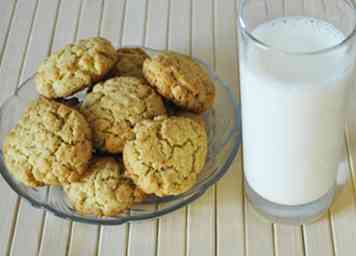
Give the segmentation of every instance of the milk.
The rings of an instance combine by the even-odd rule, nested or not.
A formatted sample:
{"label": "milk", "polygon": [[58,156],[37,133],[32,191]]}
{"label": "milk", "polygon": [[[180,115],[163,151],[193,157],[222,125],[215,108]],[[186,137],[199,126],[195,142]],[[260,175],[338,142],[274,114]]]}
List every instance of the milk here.
{"label": "milk", "polygon": [[338,165],[342,159],[344,141],[345,103],[352,72],[352,61],[351,54],[346,54],[344,48],[322,54],[305,55],[301,53],[321,50],[335,45],[344,40],[345,36],[332,25],[321,20],[305,17],[288,17],[274,20],[258,26],[252,33],[255,38],[274,47],[294,54],[287,54],[277,50],[264,50],[251,43],[241,49],[242,59],[240,66],[243,131],[244,171],[246,180],[252,189],[264,198],[273,202],[286,205],[296,205],[308,203],[325,195],[335,184]]}

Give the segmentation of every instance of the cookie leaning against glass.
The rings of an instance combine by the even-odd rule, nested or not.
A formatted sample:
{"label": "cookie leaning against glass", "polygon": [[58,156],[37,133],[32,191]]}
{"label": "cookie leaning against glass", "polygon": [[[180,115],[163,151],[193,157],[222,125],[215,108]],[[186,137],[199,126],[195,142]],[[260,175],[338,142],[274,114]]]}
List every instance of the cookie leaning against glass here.
{"label": "cookie leaning against glass", "polygon": [[67,45],[58,51],[52,54],[39,65],[35,78],[36,86],[39,93],[48,98],[57,98],[70,96],[100,80],[112,69],[117,61],[117,54],[110,41],[99,37],[90,38],[81,40],[76,43]]}
{"label": "cookie leaning against glass", "polygon": [[78,180],[86,170],[87,165],[92,155],[92,136],[89,124],[82,114],[75,110],[63,104],[40,97],[40,98],[29,105],[23,116],[5,138],[3,146],[4,161],[11,174],[19,181],[28,186],[36,187],[46,185],[57,185],[69,183]]}

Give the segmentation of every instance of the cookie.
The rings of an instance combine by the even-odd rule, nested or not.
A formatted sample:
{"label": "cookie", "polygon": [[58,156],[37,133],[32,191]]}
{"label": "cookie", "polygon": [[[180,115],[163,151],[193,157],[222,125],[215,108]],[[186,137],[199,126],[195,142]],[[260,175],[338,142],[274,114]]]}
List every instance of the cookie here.
{"label": "cookie", "polygon": [[94,142],[97,148],[103,151],[111,153],[118,153],[122,152],[125,142],[134,136],[132,129],[136,123],[145,119],[149,119],[166,113],[161,97],[142,79],[131,77],[116,77],[94,86],[93,91],[87,95],[82,104],[81,111],[85,115],[91,126],[94,133]]}
{"label": "cookie", "polygon": [[124,176],[123,164],[110,157],[101,157],[93,160],[89,167],[88,174],[79,181],[66,185],[63,187],[67,197],[72,204],[75,210],[80,214],[85,215],[108,216],[115,216],[129,208],[136,202],[141,202],[144,198],[144,193],[134,185],[134,183],[128,178]]}
{"label": "cookie", "polygon": [[117,50],[118,60],[112,71],[112,76],[130,76],[138,78],[144,78],[142,70],[145,59],[149,57],[142,48],[120,48]]}
{"label": "cookie", "polygon": [[62,49],[52,54],[39,65],[35,78],[36,86],[37,89],[40,94],[48,98],[56,98],[69,96],[89,86],[98,81],[108,73],[116,63],[117,59],[116,51],[108,40],[98,37],[85,39],[73,44],[68,44]]}
{"label": "cookie", "polygon": [[203,168],[206,160],[208,147],[207,142],[207,135],[204,127],[190,118],[180,117],[167,117],[161,116],[151,120],[145,120],[136,125],[134,129],[135,134],[135,138],[127,142],[124,148],[123,156],[127,174],[135,183],[140,188],[147,194],[154,194],[158,196],[177,195],[189,190],[196,182],[198,174]]}
{"label": "cookie", "polygon": [[213,82],[210,80],[207,72],[189,56],[171,52],[165,52],[145,60],[143,67],[143,73],[148,82],[156,89],[158,93],[172,101],[183,108],[197,113],[201,113],[208,110],[208,109],[213,103],[215,95],[215,90]]}
{"label": "cookie", "polygon": [[26,185],[34,187],[45,185],[54,185],[63,184],[75,181],[79,179],[85,171],[92,154],[91,130],[88,123],[81,113],[63,104],[41,98],[29,105],[22,118],[6,137],[3,146],[3,151],[5,163],[7,167],[14,177]]}

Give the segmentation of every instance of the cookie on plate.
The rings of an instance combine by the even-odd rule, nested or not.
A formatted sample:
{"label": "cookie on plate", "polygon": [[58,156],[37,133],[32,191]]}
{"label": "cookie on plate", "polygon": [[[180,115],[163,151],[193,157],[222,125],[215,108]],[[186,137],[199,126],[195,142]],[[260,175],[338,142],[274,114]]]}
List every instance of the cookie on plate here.
{"label": "cookie on plate", "polygon": [[117,50],[118,60],[111,73],[112,76],[130,76],[140,78],[144,78],[142,70],[145,59],[149,57],[143,49],[139,48],[120,48]]}
{"label": "cookie on plate", "polygon": [[37,89],[40,94],[48,98],[56,98],[69,96],[89,86],[103,78],[112,68],[115,64],[117,60],[117,56],[116,51],[108,40],[98,37],[92,37],[94,38],[83,39],[76,43],[67,45],[62,49],[52,54],[42,62],[38,68],[35,79]]}
{"label": "cookie on plate", "polygon": [[213,103],[215,95],[215,90],[213,82],[209,78],[207,72],[189,56],[184,55],[172,52],[165,52],[145,60],[143,67],[143,72],[145,77],[148,81],[162,96],[167,98],[183,108],[198,113],[206,111]]}
{"label": "cookie on plate", "polygon": [[83,215],[110,216],[114,216],[131,207],[134,203],[141,202],[144,198],[144,193],[128,178],[124,176],[124,167],[121,163],[110,157],[101,157],[93,160],[89,167],[89,170],[86,176],[79,181],[63,186],[64,190],[69,200],[77,212]]}
{"label": "cookie on plate", "polygon": [[92,155],[91,130],[87,121],[79,112],[63,104],[45,99],[46,98],[40,98],[29,106],[22,118],[6,137],[4,142],[3,149],[5,164],[14,177],[26,185],[34,187],[45,185],[57,185],[72,182],[78,180],[86,170],[87,165]]}
{"label": "cookie on plate", "polygon": [[166,113],[161,97],[142,79],[131,77],[117,77],[98,84],[94,86],[93,91],[86,96],[81,106],[81,111],[87,118],[91,126],[94,133],[94,141],[97,148],[103,151],[111,153],[118,153],[122,152],[125,142],[134,136],[132,129],[136,123],[145,119],[149,119]]}
{"label": "cookie on plate", "polygon": [[177,195],[189,190],[196,182],[198,174],[203,168],[206,160],[208,147],[207,142],[207,135],[204,127],[197,122],[189,118],[181,117],[169,117],[161,116],[151,120],[145,120],[136,125],[134,129],[135,137],[126,143],[123,154],[124,162],[126,168],[127,174],[136,184],[140,188],[147,194],[154,194],[158,196]]}

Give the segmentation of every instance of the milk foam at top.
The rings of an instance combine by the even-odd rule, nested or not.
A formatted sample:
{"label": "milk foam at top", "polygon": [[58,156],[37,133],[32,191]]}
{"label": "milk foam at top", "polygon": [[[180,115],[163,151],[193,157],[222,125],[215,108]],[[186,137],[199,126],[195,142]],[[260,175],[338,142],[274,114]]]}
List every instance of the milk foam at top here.
{"label": "milk foam at top", "polygon": [[347,57],[345,48],[340,48],[320,54],[302,54],[308,52],[316,52],[337,45],[345,39],[345,35],[332,25],[321,20],[307,17],[285,17],[257,26],[251,35],[273,48],[267,50],[252,43],[242,49],[240,54],[244,55],[240,64],[244,154],[244,171],[247,182],[256,192],[266,199],[279,204],[296,205],[311,202],[323,196],[332,188],[335,183],[338,165],[341,160],[344,144],[344,131],[346,95],[352,72],[351,58]]}

